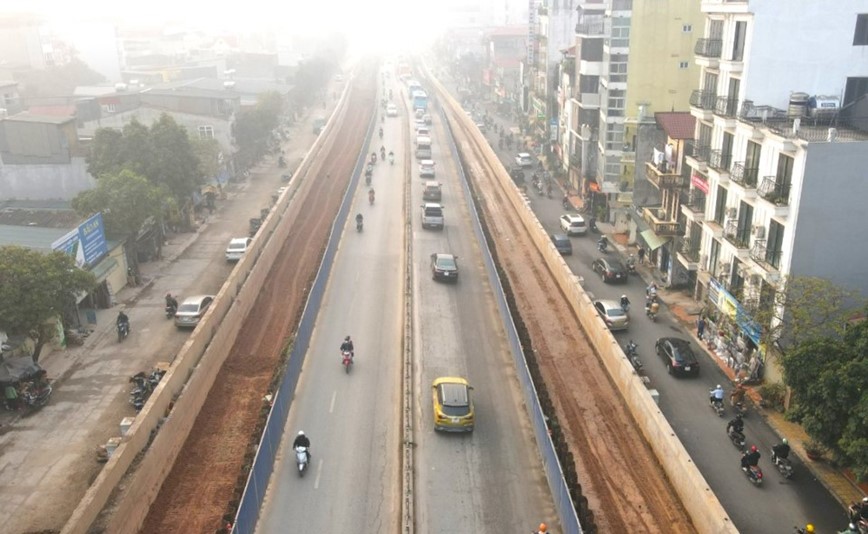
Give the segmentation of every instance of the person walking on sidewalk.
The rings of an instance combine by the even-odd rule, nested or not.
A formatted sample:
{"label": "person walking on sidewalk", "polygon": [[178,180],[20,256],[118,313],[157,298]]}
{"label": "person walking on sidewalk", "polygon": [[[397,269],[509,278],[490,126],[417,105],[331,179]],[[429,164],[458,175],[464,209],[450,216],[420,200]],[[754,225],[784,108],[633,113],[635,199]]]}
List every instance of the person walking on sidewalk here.
{"label": "person walking on sidewalk", "polygon": [[703,336],[706,326],[706,322],[703,316],[700,316],[697,322],[697,335],[700,340],[704,337]]}
{"label": "person walking on sidewalk", "polygon": [[638,258],[638,262],[640,265],[644,263],[645,249],[641,247],[640,247],[637,252]]}

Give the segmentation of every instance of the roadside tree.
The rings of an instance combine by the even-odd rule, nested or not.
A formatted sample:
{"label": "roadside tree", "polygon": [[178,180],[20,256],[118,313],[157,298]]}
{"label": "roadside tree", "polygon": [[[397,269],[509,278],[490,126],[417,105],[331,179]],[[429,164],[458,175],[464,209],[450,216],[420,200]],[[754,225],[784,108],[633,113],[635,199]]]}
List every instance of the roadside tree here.
{"label": "roadside tree", "polygon": [[260,96],[255,107],[248,109],[244,109],[237,113],[232,130],[234,141],[237,148],[235,158],[238,169],[247,170],[253,166],[269,151],[274,131],[278,125],[282,108],[281,97],[276,93],[267,93]]}
{"label": "roadside tree", "polygon": [[74,308],[76,296],[93,288],[96,282],[92,274],[77,267],[74,258],[61,252],[54,251],[47,254],[23,247],[7,246],[0,248],[0,329],[12,334],[20,334],[30,336],[35,342],[33,360],[38,361],[42,349],[57,333],[56,325],[52,320],[62,317],[64,312]]}

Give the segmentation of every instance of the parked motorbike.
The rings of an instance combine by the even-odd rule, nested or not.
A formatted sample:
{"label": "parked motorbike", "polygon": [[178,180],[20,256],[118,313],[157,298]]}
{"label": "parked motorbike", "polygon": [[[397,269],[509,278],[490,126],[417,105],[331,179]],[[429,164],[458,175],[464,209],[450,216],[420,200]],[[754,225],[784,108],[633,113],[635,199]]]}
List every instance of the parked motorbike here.
{"label": "parked motorbike", "polygon": [[32,408],[40,407],[46,404],[52,392],[52,388],[48,383],[37,385],[32,385],[23,389],[20,394],[21,402],[26,406]]}
{"label": "parked motorbike", "polygon": [[156,369],[148,373],[140,372],[130,378],[129,382],[134,384],[133,388],[130,393],[129,403],[138,411],[140,411],[166,372],[160,369]]}
{"label": "parked motorbike", "polygon": [[347,374],[350,372],[350,369],[353,364],[353,354],[349,351],[342,351],[342,364],[344,367]]}
{"label": "parked motorbike", "polygon": [[638,345],[632,340],[630,340],[624,349],[627,357],[631,364],[637,372],[641,372],[643,367],[641,362],[638,357],[637,351]]}
{"label": "parked motorbike", "polygon": [[376,164],[377,160],[377,156],[376,152],[372,152],[370,159],[370,163],[372,164]]}
{"label": "parked motorbike", "polygon": [[130,331],[130,327],[128,322],[124,322],[117,325],[118,341],[119,343],[123,341],[129,335]]}
{"label": "parked motorbike", "polygon": [[788,479],[792,478],[793,474],[793,468],[791,463],[788,458],[782,458],[775,455],[773,450],[772,452],[772,459],[774,464],[778,471],[784,478]]}
{"label": "parked motorbike", "polygon": [[308,465],[309,458],[308,449],[307,447],[299,446],[295,448],[295,449],[298,472],[300,477],[303,477]]}
{"label": "parked motorbike", "polygon": [[743,433],[731,428],[727,433],[728,436],[734,446],[740,450],[743,450],[745,445],[745,437]]}
{"label": "parked motorbike", "polygon": [[[757,466],[750,466],[747,468],[742,468],[743,472],[745,473],[748,478],[750,482],[756,486],[761,486],[763,479],[763,474],[761,468]],[[747,453],[744,451],[743,455]]]}
{"label": "parked motorbike", "polygon": [[713,390],[709,390],[709,404],[712,409],[716,412],[719,417],[723,417],[725,413],[725,409],[723,404],[723,400],[714,399],[712,395]]}
{"label": "parked motorbike", "polygon": [[379,138],[382,139],[384,135],[383,128],[379,128]]}

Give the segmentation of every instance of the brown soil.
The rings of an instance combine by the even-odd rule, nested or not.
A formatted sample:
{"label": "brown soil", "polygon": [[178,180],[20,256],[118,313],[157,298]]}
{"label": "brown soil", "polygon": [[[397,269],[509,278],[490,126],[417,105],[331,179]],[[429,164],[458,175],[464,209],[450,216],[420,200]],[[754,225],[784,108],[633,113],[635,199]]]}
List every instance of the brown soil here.
{"label": "brown soil", "polygon": [[545,383],[574,459],[582,492],[587,499],[599,532],[695,532],[690,518],[599,359],[591,347],[578,320],[535,246],[528,232],[505,197],[499,181],[491,178],[494,172],[482,158],[482,152],[472,140],[458,144],[468,161],[473,161],[471,177],[498,263],[511,288],[515,306],[525,327]]}
{"label": "brown soil", "polygon": [[330,176],[332,179],[318,179],[295,199],[302,207],[292,232],[260,293],[253,311],[246,321],[230,355],[221,369],[180,455],[151,508],[141,531],[151,533],[213,532],[222,526],[221,519],[235,495],[235,487],[260,417],[262,402],[281,358],[280,353],[286,339],[295,329],[310,285],[320,264],[324,244],[346,188],[372,114],[376,88],[373,72],[368,68],[364,76],[359,76],[350,95],[349,108],[337,135],[309,171],[308,178]]}

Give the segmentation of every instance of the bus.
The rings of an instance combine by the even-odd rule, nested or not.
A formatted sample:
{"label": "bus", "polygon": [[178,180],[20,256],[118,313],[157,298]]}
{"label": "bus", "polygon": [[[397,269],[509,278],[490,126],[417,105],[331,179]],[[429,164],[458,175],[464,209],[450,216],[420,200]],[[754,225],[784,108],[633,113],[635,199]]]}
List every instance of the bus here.
{"label": "bus", "polygon": [[430,137],[424,136],[418,136],[416,139],[416,146],[415,155],[417,159],[423,160],[432,158],[432,143]]}
{"label": "bus", "polygon": [[421,90],[417,90],[412,93],[412,107],[414,111],[419,110],[427,111],[428,105],[428,97],[426,93]]}

